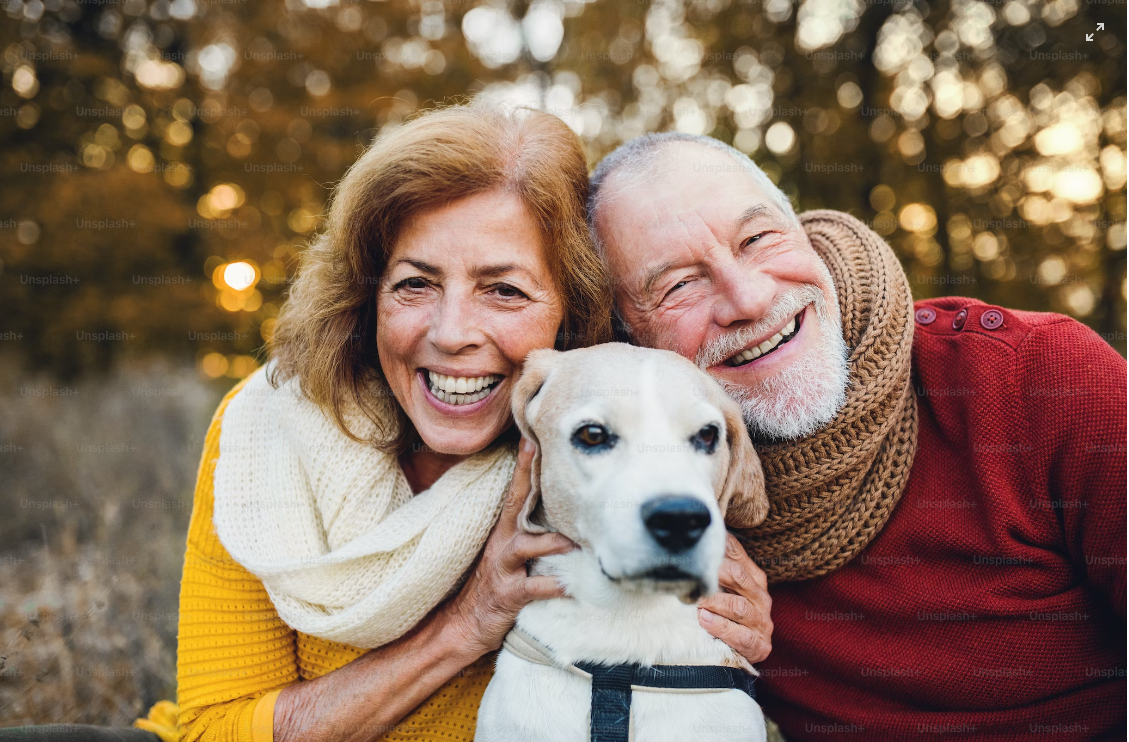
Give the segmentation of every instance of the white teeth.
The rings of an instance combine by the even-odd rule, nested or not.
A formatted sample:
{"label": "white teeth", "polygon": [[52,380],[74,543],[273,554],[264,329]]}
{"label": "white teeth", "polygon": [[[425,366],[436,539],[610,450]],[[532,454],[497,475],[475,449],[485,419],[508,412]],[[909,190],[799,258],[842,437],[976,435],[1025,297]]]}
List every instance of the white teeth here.
{"label": "white teeth", "polygon": [[726,363],[732,366],[737,366],[759,357],[778,346],[784,339],[791,336],[797,328],[796,318],[794,316],[784,328],[757,346],[745,350],[730,358]]}
{"label": "white teeth", "polygon": [[428,371],[429,386],[432,393],[439,399],[447,404],[456,405],[470,404],[479,401],[489,395],[492,389],[487,388],[503,377],[492,375],[477,377],[455,377]]}

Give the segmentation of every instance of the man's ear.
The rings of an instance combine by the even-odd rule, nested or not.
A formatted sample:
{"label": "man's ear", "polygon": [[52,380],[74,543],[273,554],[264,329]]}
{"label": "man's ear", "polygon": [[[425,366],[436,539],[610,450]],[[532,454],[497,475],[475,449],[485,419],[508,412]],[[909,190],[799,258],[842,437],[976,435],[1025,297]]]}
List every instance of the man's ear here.
{"label": "man's ear", "polygon": [[547,533],[548,529],[534,522],[532,516],[540,500],[541,446],[533,427],[546,385],[559,352],[549,349],[533,350],[526,358],[521,373],[516,382],[512,396],[512,414],[516,424],[523,436],[531,441],[536,447],[531,469],[531,490],[525,504],[518,516],[518,526],[522,531],[532,533]]}
{"label": "man's ear", "polygon": [[744,423],[739,405],[719,388],[723,397],[720,401],[726,424],[726,442],[729,447],[729,464],[719,500],[719,505],[727,525],[736,528],[751,528],[757,526],[766,518],[769,506],[761,463]]}

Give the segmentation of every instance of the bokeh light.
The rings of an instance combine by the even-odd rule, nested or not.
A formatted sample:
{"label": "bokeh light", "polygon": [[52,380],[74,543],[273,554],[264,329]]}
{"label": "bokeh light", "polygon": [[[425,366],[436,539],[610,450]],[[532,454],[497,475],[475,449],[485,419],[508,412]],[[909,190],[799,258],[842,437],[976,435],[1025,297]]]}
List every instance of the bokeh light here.
{"label": "bokeh light", "polygon": [[0,110],[9,111],[4,152],[11,157],[0,220],[14,226],[0,281],[21,275],[79,275],[81,289],[53,298],[53,313],[0,297],[5,316],[29,338],[19,348],[48,365],[83,369],[95,361],[54,338],[72,336],[81,322],[135,333],[139,341],[104,351],[197,352],[205,342],[187,340],[189,327],[223,335],[208,348],[229,360],[262,352],[304,249],[322,230],[333,188],[365,144],[438,103],[478,97],[552,112],[581,137],[592,165],[622,141],[647,132],[669,130],[713,136],[749,154],[800,210],[831,207],[857,215],[894,247],[919,298],[955,292],[1018,308],[1067,312],[1125,349],[1126,119],[1124,38],[1113,31],[1094,31],[1099,20],[1114,28],[1115,7],[1071,0],[946,0],[930,5],[852,0],[765,0],[759,4],[703,0],[471,2],[298,0],[264,6],[253,15],[232,14],[231,4],[196,0],[125,0],[116,4],[15,0],[4,8],[14,22],[0,28]]}
{"label": "bokeh light", "polygon": [[256,272],[253,266],[248,263],[243,261],[229,263],[223,270],[223,278],[226,285],[236,291],[242,291],[250,287],[254,284],[256,277]]}

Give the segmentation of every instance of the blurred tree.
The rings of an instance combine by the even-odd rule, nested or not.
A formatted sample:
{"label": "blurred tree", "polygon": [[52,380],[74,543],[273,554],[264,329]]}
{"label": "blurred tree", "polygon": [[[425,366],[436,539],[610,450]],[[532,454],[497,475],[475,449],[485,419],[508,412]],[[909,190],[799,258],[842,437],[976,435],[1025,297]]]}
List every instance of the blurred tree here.
{"label": "blurred tree", "polygon": [[0,95],[0,337],[6,349],[64,374],[106,366],[121,355],[160,353],[195,356],[205,375],[242,376],[255,367],[254,355],[269,335],[298,251],[316,230],[333,184],[372,137],[426,107],[479,94],[549,110],[565,119],[587,141],[593,162],[628,137],[665,128],[713,135],[751,154],[801,209],[837,208],[862,217],[896,246],[918,297],[957,293],[1019,308],[1066,312],[1088,323],[1125,353],[1126,129],[1124,3],[1068,0],[902,0],[867,3],[860,0],[671,0],[513,3],[190,0],[6,0],[0,28],[4,85]]}

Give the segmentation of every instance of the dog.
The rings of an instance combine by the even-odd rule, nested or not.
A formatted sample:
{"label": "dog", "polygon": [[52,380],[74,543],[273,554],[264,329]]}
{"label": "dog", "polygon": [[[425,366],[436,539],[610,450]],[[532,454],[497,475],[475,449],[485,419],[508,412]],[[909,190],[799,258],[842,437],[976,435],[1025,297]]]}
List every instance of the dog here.
{"label": "dog", "polygon": [[755,671],[743,657],[700,627],[696,601],[715,592],[725,549],[726,522],[748,528],[763,521],[768,508],[760,462],[743,423],[739,407],[707,373],[675,353],[612,343],[566,352],[544,350],[531,353],[514,388],[513,414],[519,430],[536,444],[530,494],[518,522],[528,532],[560,531],[582,547],[574,552],[540,558],[530,566],[530,574],[554,575],[569,597],[532,602],[522,610],[504,644],[479,709],[475,742],[684,742],[765,741],[764,717],[750,690]]}

